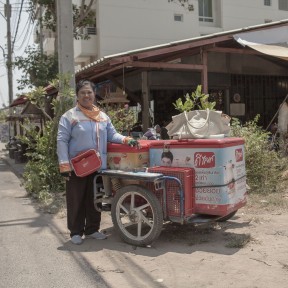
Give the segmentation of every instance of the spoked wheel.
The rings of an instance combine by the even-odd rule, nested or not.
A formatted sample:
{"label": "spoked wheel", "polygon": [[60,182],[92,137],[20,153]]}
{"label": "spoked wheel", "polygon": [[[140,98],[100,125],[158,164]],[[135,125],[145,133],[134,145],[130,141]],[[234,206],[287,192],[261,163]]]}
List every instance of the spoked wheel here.
{"label": "spoked wheel", "polygon": [[218,219],[217,218],[217,222],[224,222],[228,220],[234,216],[237,212],[239,210],[235,210],[237,211],[234,211],[227,215]]}
{"label": "spoked wheel", "polygon": [[114,226],[122,239],[126,242],[133,245],[140,246],[151,244],[160,235],[163,223],[163,217],[162,208],[156,196],[144,187],[136,185],[131,185],[122,188],[117,191],[113,200],[111,212]]}

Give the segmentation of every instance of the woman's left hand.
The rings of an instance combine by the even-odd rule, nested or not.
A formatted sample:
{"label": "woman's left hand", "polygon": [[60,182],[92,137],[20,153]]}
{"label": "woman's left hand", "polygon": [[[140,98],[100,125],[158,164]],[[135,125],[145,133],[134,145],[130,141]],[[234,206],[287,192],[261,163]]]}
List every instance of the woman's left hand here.
{"label": "woman's left hand", "polygon": [[132,147],[140,145],[138,144],[140,143],[136,140],[130,137],[126,137],[124,143]]}

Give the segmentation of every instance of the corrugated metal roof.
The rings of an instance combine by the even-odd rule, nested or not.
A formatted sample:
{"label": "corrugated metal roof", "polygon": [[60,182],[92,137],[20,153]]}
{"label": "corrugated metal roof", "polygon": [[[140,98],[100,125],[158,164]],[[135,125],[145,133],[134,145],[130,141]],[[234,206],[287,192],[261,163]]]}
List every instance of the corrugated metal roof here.
{"label": "corrugated metal roof", "polygon": [[219,32],[207,35],[175,41],[163,44],[152,46],[127,51],[123,52],[102,57],[78,70],[77,70],[75,74],[79,74],[80,73],[96,66],[103,66],[112,59],[119,57],[128,56],[139,53],[143,52],[147,52],[153,50],[175,46],[188,43],[190,42],[194,42],[206,39],[215,38],[227,35],[232,35],[236,33],[245,32],[252,30],[254,30],[266,28],[288,24],[288,19],[283,19],[283,20],[262,24],[231,30],[227,31]]}

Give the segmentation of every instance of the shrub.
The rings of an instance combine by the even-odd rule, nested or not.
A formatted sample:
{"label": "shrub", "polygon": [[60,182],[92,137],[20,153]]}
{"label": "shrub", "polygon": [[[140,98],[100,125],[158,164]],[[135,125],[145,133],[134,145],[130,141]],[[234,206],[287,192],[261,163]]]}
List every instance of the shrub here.
{"label": "shrub", "polygon": [[[25,137],[29,137],[29,142],[27,143],[31,152],[26,153],[29,158],[29,160],[25,168],[24,174],[23,176],[25,181],[24,185],[27,191],[32,194],[36,198],[41,198],[40,196],[44,193],[63,191],[64,183],[62,178],[59,172],[58,166],[58,162],[56,152],[56,139],[55,130],[53,126],[59,124],[52,121],[48,121],[45,126],[45,130],[43,132],[43,136],[37,135],[34,139],[36,140],[32,141],[31,140],[33,136],[28,132]],[[25,141],[22,137],[22,141],[25,142]],[[36,144],[30,144],[34,142]]]}
{"label": "shrub", "polygon": [[[76,93],[71,89],[69,84],[70,80],[70,75],[62,76],[50,83],[53,86],[58,89],[58,97],[52,101],[55,117],[46,121],[42,136],[34,130],[32,124],[26,121],[23,127],[26,135],[21,137],[21,141],[27,144],[28,148],[31,152],[26,153],[30,160],[25,167],[24,178],[24,185],[27,191],[36,198],[42,201],[46,201],[54,193],[60,192],[64,190],[64,181],[59,172],[58,158],[56,153],[58,125],[61,115],[73,106],[73,99]],[[112,123],[119,132],[126,130],[130,130],[135,122],[135,116],[128,106],[122,108],[118,107],[106,107],[108,115],[110,115]],[[43,111],[45,116],[44,105],[45,92],[42,87],[38,87],[28,95],[30,101]],[[61,81],[61,89],[58,88]]]}
{"label": "shrub", "polygon": [[120,133],[127,132],[129,133],[133,126],[136,122],[136,116],[134,112],[129,108],[128,104],[125,104],[124,107],[120,107],[122,106],[118,104],[116,105],[107,105],[103,107],[103,109],[107,114],[110,118],[116,130]]}
{"label": "shrub", "polygon": [[209,95],[204,93],[202,93],[202,86],[198,85],[195,91],[190,94],[192,95],[187,94],[183,97],[185,97],[185,101],[184,104],[181,98],[177,99],[175,103],[172,103],[176,110],[177,110],[181,113],[185,111],[188,112],[192,110],[198,110],[196,109],[202,110],[206,110],[207,108],[213,111],[216,104],[216,102],[209,102]]}
{"label": "shrub", "polygon": [[[57,159],[56,148],[57,146],[56,141],[59,119],[63,113],[72,107],[75,94],[69,85],[70,80],[70,76],[66,75],[50,83],[59,90],[57,99],[54,99],[52,103],[54,110],[55,117],[53,119],[46,121],[44,129],[41,136],[33,130],[31,124],[26,122],[23,126],[26,135],[21,137],[21,141],[27,144],[30,152],[26,153],[29,159],[24,172],[24,185],[27,191],[40,200],[44,200],[52,193],[63,191],[64,187],[64,181],[59,172],[58,157]],[[41,95],[39,88],[38,88],[31,92],[29,96],[34,99],[33,103],[43,109],[41,106],[44,90]],[[61,89],[59,89],[59,84],[60,80],[62,84]]]}
{"label": "shrub", "polygon": [[240,137],[244,138],[245,142],[245,156],[247,179],[248,184],[251,188],[250,193],[258,193],[265,194],[277,192],[277,185],[279,184],[282,171],[287,165],[287,158],[281,158],[277,152],[269,150],[268,139],[270,133],[265,131],[258,125],[259,115],[257,115],[253,120],[241,125],[238,119],[234,118],[232,119],[231,128],[231,136]]}

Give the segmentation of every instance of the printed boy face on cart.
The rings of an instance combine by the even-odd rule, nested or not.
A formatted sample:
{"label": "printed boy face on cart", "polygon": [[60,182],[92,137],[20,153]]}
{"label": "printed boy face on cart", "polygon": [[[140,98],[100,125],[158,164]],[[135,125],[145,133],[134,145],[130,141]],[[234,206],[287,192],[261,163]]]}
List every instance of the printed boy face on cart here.
{"label": "printed boy face on cart", "polygon": [[171,151],[164,151],[161,156],[161,162],[163,166],[171,166],[173,162],[173,153],[172,155]]}

